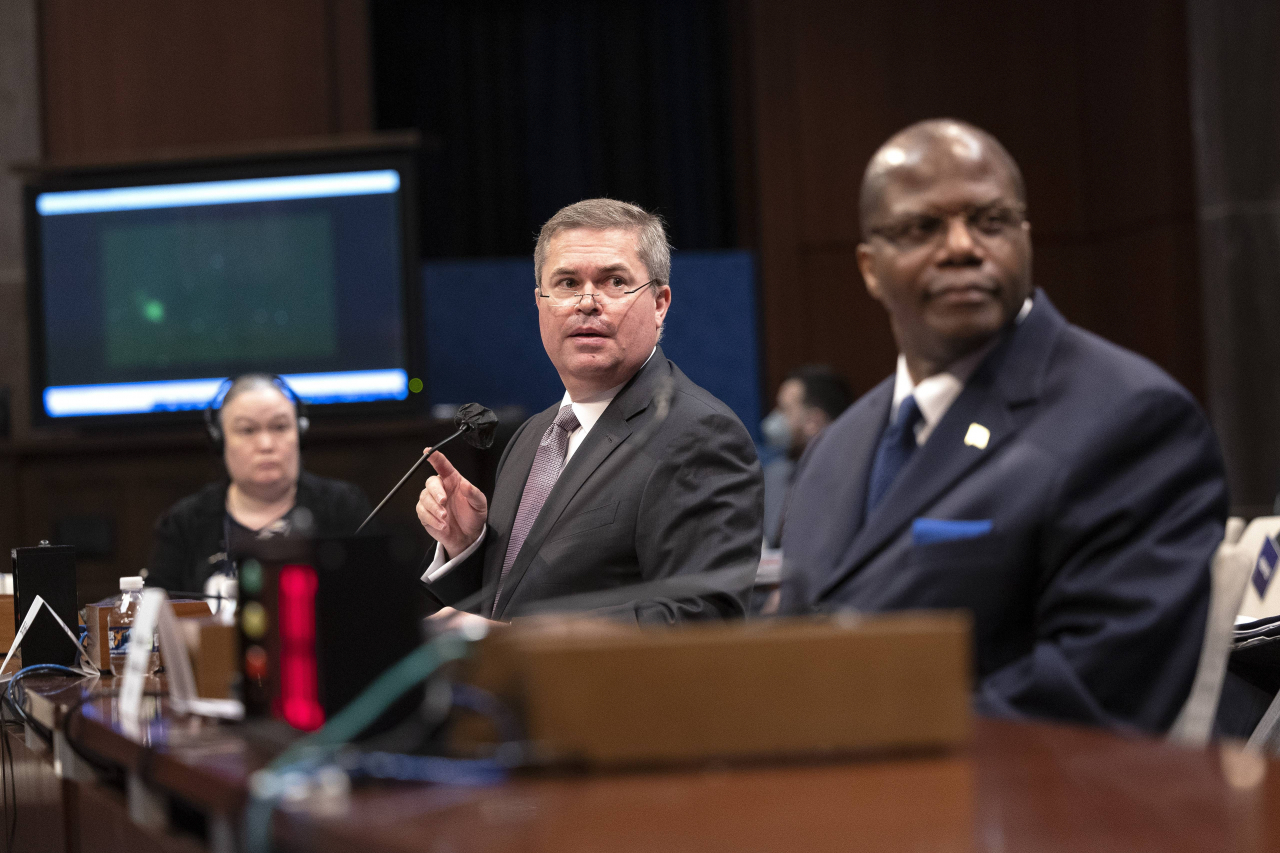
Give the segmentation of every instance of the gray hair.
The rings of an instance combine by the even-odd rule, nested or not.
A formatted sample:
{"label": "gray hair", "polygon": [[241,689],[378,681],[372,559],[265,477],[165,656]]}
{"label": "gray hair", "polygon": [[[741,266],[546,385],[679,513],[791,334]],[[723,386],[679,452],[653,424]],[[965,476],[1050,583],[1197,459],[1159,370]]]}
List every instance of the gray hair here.
{"label": "gray hair", "polygon": [[649,277],[661,284],[669,284],[671,247],[667,239],[663,220],[659,216],[649,213],[636,205],[606,198],[584,200],[562,208],[542,226],[534,251],[535,279],[540,285],[542,268],[545,262],[550,241],[562,231],[578,228],[598,229],[629,229],[637,232],[637,252],[639,259],[646,267]]}

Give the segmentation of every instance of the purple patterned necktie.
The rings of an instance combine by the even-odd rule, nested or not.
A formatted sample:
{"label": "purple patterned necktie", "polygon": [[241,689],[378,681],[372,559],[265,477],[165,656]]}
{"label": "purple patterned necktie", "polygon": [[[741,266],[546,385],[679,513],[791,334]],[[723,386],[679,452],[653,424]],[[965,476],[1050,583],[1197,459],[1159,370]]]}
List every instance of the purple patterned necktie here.
{"label": "purple patterned necktie", "polygon": [[570,434],[580,426],[571,405],[566,405],[560,409],[555,419],[542,436],[522,495],[509,540],[494,600],[494,613],[500,599],[504,582],[514,563],[524,542],[549,494],[559,477],[566,460]]}

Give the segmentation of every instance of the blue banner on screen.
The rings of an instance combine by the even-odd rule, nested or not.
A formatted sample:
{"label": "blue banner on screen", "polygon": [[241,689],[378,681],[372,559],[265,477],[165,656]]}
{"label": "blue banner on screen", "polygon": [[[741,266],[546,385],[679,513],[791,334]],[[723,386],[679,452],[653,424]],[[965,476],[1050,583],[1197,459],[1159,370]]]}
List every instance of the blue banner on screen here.
{"label": "blue banner on screen", "polygon": [[[194,410],[200,410],[207,407],[225,380],[220,377],[207,379],[54,387],[46,388],[44,394],[45,409],[51,417],[80,417]],[[404,370],[376,370],[313,374],[295,374],[282,377],[300,398],[309,404],[356,403],[406,399],[408,392],[408,376]]]}
{"label": "blue banner on screen", "polygon": [[394,193],[400,186],[399,175],[393,170],[373,171],[263,178],[41,193],[36,198],[37,211],[43,216],[260,202],[323,198]]}
{"label": "blue banner on screen", "polygon": [[410,366],[407,362],[401,176],[397,169],[376,169],[44,191],[34,196],[38,225],[44,415],[53,418],[92,417],[203,409],[221,377],[255,370],[287,375],[301,397],[315,403],[361,403],[406,399]]}

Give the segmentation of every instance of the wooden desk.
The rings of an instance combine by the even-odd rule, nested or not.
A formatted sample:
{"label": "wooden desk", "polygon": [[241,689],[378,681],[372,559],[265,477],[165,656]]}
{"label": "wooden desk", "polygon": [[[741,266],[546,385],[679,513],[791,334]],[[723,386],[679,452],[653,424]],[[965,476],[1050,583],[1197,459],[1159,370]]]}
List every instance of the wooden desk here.
{"label": "wooden desk", "polygon": [[[1079,851],[1280,851],[1280,763],[1247,755],[1230,746],[1191,751],[1154,739],[1056,725],[980,720],[972,747],[959,753],[850,762],[734,767],[595,775],[529,775],[486,789],[396,786],[357,789],[344,816],[281,814],[275,829],[279,848],[290,851],[382,853],[392,851],[623,851],[893,851]],[[119,765],[158,797],[174,796],[195,809],[234,820],[245,800],[247,775],[270,759],[270,751],[235,726],[158,716],[140,743],[125,737],[114,720],[112,699],[89,702],[71,725],[72,736],[86,748]],[[77,691],[32,679],[33,712],[53,721]],[[85,816],[79,817],[80,849],[91,850]]]}

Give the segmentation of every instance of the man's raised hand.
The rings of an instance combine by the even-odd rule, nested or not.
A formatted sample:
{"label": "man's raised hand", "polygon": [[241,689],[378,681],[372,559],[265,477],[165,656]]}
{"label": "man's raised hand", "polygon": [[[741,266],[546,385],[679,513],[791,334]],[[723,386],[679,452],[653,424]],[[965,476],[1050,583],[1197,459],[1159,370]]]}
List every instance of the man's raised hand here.
{"label": "man's raised hand", "polygon": [[429,534],[443,546],[447,556],[451,559],[466,549],[480,536],[487,519],[487,501],[482,492],[460,474],[441,452],[431,454],[428,460],[438,473],[426,481],[416,508],[418,518]]}

